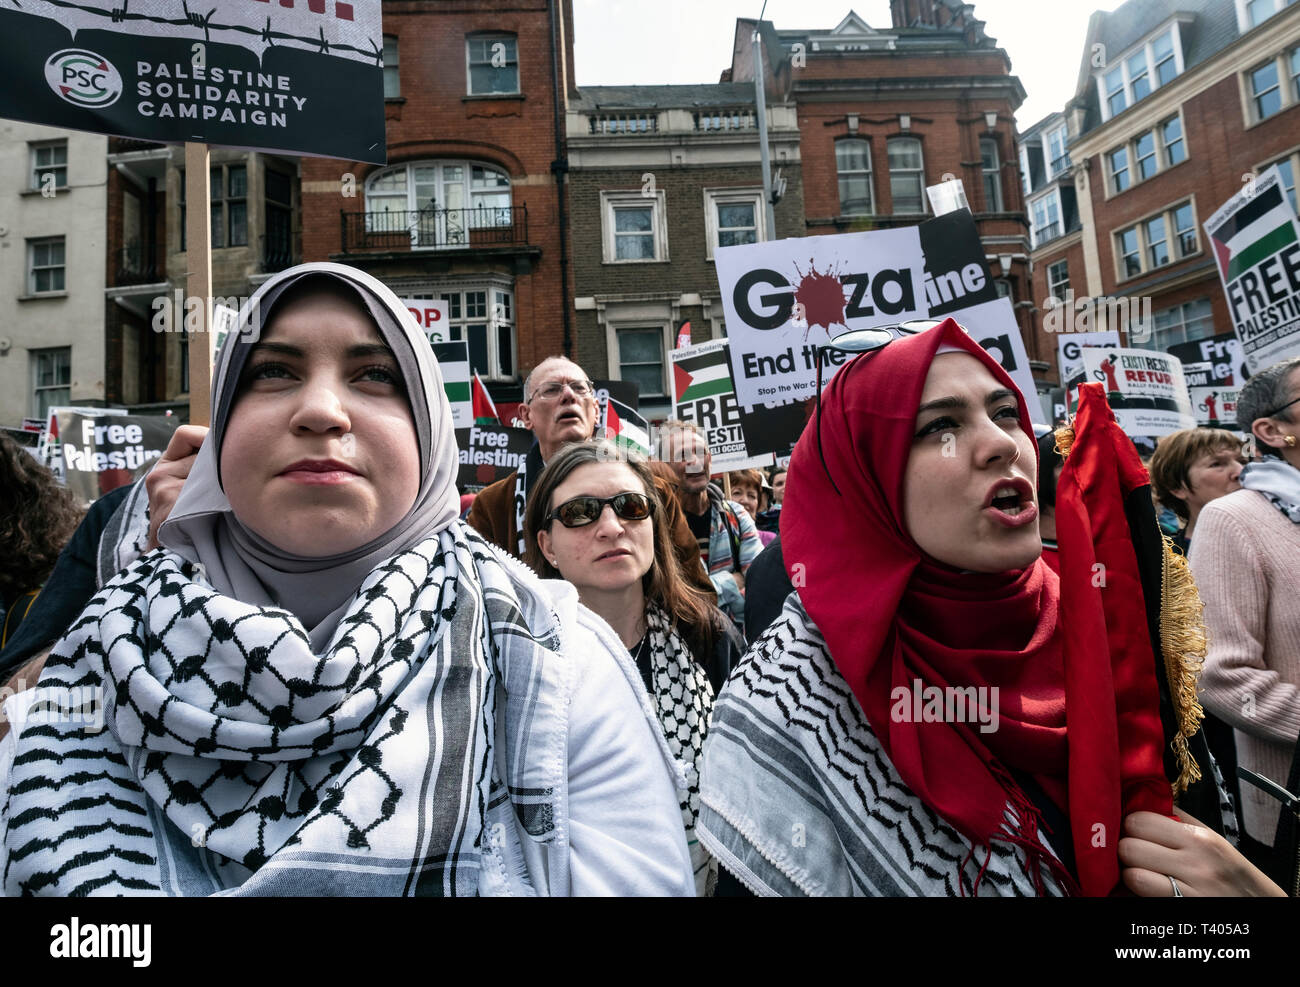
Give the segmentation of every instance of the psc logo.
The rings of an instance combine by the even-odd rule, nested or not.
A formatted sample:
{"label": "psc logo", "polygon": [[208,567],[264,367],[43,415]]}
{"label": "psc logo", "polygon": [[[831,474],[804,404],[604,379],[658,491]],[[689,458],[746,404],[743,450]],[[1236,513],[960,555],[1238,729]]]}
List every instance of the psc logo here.
{"label": "psc logo", "polygon": [[63,99],[78,106],[91,107],[104,107],[116,102],[123,90],[122,78],[116,68],[102,56],[84,49],[65,49],[50,56],[45,65],[45,77],[52,90]]}

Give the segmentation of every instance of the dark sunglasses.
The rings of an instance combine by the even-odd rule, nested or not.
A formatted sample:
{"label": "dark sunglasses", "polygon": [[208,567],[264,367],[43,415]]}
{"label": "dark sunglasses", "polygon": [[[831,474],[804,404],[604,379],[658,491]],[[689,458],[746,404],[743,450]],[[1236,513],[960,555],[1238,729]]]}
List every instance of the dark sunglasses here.
{"label": "dark sunglasses", "polygon": [[816,376],[817,420],[816,433],[819,455],[823,468],[837,495],[841,495],[825,461],[821,435],[821,424],[820,401],[822,390],[822,370],[827,352],[834,351],[852,354],[856,356],[880,350],[894,340],[919,334],[942,324],[942,320],[914,320],[897,324],[868,328],[852,329],[838,335],[819,347],[817,353]]}
{"label": "dark sunglasses", "polygon": [[577,497],[563,503],[550,512],[545,519],[546,525],[557,519],[567,528],[576,528],[598,522],[606,505],[611,506],[616,516],[627,521],[645,520],[651,516],[651,503],[645,495],[632,492],[626,492],[607,498],[601,498],[589,496]]}

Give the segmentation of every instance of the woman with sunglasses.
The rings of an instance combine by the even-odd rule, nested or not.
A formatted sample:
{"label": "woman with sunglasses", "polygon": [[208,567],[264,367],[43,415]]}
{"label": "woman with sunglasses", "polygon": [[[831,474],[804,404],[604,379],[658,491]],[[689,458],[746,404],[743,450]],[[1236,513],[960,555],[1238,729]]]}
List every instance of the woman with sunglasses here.
{"label": "woman with sunglasses", "polygon": [[635,663],[672,755],[687,765],[687,785],[678,794],[699,895],[709,893],[716,868],[693,835],[698,808],[698,775],[701,753],[714,698],[742,649],[729,623],[699,590],[685,580],[674,552],[662,502],[649,467],[641,459],[629,457],[605,439],[565,447],[546,467],[530,497],[526,513],[529,564],[544,578],[562,578],[576,586],[580,602],[605,620]]}
{"label": "woman with sunglasses", "polygon": [[[951,319],[925,332],[882,339],[838,371],[792,456],[799,483],[788,492],[780,521],[785,561],[795,586],[782,614],[753,645],[716,702],[701,783],[700,839],[730,877],[718,891],[778,895],[1108,895],[1122,884],[1142,896],[1279,892],[1221,836],[1173,812],[1169,776],[1203,791],[1185,756],[1196,735],[1183,677],[1161,686],[1155,653],[1170,661],[1177,647],[1153,651],[1122,489],[1140,489],[1141,469],[1096,387],[1087,389],[1057,503],[1063,567],[1060,578],[1042,562],[1035,500],[1036,448],[1026,403],[1004,370]],[[1180,756],[1168,763],[1160,693],[1177,689],[1172,717]],[[1099,542],[1074,522],[1083,501],[1106,505],[1089,515]]]}

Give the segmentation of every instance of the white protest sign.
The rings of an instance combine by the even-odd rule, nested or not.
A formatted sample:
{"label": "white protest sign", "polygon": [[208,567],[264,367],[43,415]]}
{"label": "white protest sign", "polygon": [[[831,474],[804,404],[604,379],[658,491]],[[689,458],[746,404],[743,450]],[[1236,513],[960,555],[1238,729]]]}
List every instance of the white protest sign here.
{"label": "white protest sign", "polygon": [[678,348],[671,353],[674,417],[679,420],[692,422],[702,429],[711,453],[715,472],[770,466],[772,455],[750,456],[746,449],[744,433],[732,382],[727,340],[715,340],[695,345]]}
{"label": "white protest sign", "polygon": [[1110,405],[1122,430],[1128,435],[1154,437],[1197,426],[1180,361],[1173,356],[1148,350],[1116,347],[1084,348],[1083,356],[1088,382],[1100,381],[1105,385]]}
{"label": "white protest sign", "polygon": [[[817,347],[842,331],[925,317],[928,313],[923,255],[917,226],[871,232],[798,238],[718,248],[715,259],[727,329],[733,380],[737,403],[746,409],[814,398]],[[830,377],[835,367],[827,366],[823,374]]]}
{"label": "white protest sign", "polygon": [[976,341],[998,361],[1023,394],[1032,422],[1039,424],[1049,424],[1045,411],[1038,397],[1022,336],[1009,297],[999,297],[992,301],[947,313],[967,330]]}
{"label": "white protest sign", "polygon": [[449,303],[442,299],[417,299],[403,298],[400,302],[406,307],[431,343],[450,342],[449,325]]}
{"label": "white protest sign", "polygon": [[1284,358],[1300,353],[1300,223],[1284,192],[1278,167],[1274,165],[1247,185],[1215,212],[1204,224],[1220,275],[1233,324],[1251,371],[1256,372]]}
{"label": "white protest sign", "polygon": [[1236,409],[1240,388],[1215,386],[1190,386],[1188,390],[1192,406],[1198,425],[1237,430]]}

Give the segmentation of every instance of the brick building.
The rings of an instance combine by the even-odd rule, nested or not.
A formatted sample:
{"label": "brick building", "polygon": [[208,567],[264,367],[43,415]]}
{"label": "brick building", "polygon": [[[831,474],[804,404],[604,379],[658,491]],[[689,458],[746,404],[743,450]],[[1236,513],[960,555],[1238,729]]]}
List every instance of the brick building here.
{"label": "brick building", "polygon": [[712,253],[719,246],[804,235],[798,128],[791,105],[768,106],[766,118],[774,172],[786,182],[786,193],[775,207],[775,230],[766,229],[753,84],[696,85],[583,88],[568,110],[568,137],[578,339],[582,365],[593,378],[635,380],[640,386],[642,412],[653,420],[668,417],[670,396],[667,357],[681,321],[690,320],[695,342],[723,336],[723,314]]}
{"label": "brick building", "polygon": [[1233,331],[1202,223],[1253,174],[1277,161],[1294,204],[1294,179],[1300,156],[1300,6],[1268,0],[1131,0],[1111,13],[1094,13],[1083,49],[1076,95],[1065,109],[1069,148],[1068,182],[1073,184],[1081,228],[1078,240],[1045,238],[1034,251],[1034,298],[1045,299],[1054,293],[1049,280],[1062,281],[1063,265],[1074,294],[1126,300],[1128,313],[1150,300],[1152,325],[1127,337],[1129,344],[1157,349]]}
{"label": "brick building", "polygon": [[364,268],[406,298],[443,298],[449,303],[451,339],[468,339],[472,363],[499,399],[518,399],[522,373],[551,353],[574,351],[566,205],[564,197],[564,111],[572,86],[572,17],[570,0],[471,0],[455,4],[389,1],[383,7],[388,166],[319,158],[301,159],[302,259],[333,260]]}
{"label": "brick building", "polygon": [[775,29],[769,21],[737,20],[731,66],[722,77],[737,82],[754,79],[751,35],[759,30],[769,105],[792,105],[796,110],[800,138],[806,234],[813,235],[917,224],[931,215],[924,188],[952,177],[962,179],[999,292],[1011,296],[1035,372],[1047,370],[1047,351],[1032,344],[1028,228],[1018,171],[1013,114],[1026,96],[1007,55],[985,31],[972,6],[955,0],[892,0],[890,29],[875,30],[852,11],[833,29]]}

